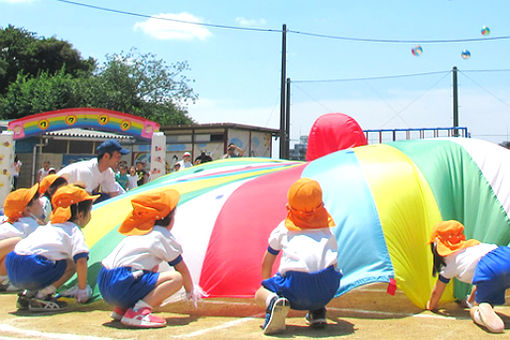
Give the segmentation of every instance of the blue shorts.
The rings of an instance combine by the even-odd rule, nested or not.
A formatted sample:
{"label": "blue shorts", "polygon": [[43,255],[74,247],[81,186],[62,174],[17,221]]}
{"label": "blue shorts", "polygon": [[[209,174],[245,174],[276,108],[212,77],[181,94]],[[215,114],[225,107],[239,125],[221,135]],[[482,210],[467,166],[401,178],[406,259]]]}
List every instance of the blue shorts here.
{"label": "blue shorts", "polygon": [[278,273],[274,276],[261,282],[262,286],[278,295],[288,299],[292,309],[301,310],[315,310],[325,307],[335,295],[338,289],[342,274],[336,270],[333,265],[323,270],[311,273],[294,271],[286,272],[284,276]]}
{"label": "blue shorts", "polygon": [[44,288],[52,284],[62,277],[66,269],[67,265],[66,260],[57,260],[59,261],[50,260],[43,256],[39,255],[19,255],[12,251],[7,256],[5,262],[9,279],[12,284],[20,289],[37,290]]}
{"label": "blue shorts", "polygon": [[159,274],[158,272],[144,271],[142,275],[136,278],[133,276],[132,269],[128,267],[123,267],[112,269],[107,269],[103,267],[100,271],[97,279],[99,289],[104,300],[111,305],[118,306],[124,309],[132,308],[138,300],[142,299],[152,291],[155,289]]}
{"label": "blue shorts", "polygon": [[493,305],[501,305],[505,303],[505,290],[510,287],[510,247],[501,246],[483,256],[475,269],[474,275],[472,283],[477,286],[475,301],[479,303],[487,302]]}

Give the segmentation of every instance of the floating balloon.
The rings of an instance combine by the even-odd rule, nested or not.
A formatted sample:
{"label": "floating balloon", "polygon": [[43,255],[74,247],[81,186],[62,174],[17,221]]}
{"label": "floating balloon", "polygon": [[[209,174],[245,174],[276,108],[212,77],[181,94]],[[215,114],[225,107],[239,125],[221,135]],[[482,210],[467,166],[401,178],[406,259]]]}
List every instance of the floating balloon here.
{"label": "floating balloon", "polygon": [[483,26],[481,30],[481,34],[484,36],[486,36],[490,34],[490,28],[486,26]]}
{"label": "floating balloon", "polygon": [[469,50],[465,49],[464,49],[461,54],[461,57],[464,59],[469,59],[471,56],[471,54]]}
{"label": "floating balloon", "polygon": [[412,47],[412,54],[415,56],[420,56],[423,52],[423,50],[421,46],[420,45],[416,45],[413,49]]}

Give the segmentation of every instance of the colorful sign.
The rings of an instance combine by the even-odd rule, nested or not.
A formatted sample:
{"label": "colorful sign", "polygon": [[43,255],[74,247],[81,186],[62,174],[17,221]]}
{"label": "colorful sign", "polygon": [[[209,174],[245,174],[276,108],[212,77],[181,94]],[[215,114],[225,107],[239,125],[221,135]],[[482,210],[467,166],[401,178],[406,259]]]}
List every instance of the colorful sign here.
{"label": "colorful sign", "polygon": [[94,108],[73,108],[41,113],[14,120],[8,124],[8,129],[14,132],[14,140],[43,134],[48,132],[71,128],[88,128],[125,134],[138,138],[151,139],[154,132],[159,131],[159,124],[141,117],[125,113],[110,110]]}

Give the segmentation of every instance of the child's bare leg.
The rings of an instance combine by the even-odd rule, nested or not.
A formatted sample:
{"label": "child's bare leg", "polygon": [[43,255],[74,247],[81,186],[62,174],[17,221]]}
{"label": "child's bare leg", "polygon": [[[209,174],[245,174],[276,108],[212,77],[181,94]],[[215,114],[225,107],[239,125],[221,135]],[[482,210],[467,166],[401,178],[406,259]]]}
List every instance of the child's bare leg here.
{"label": "child's bare leg", "polygon": [[155,289],[148,294],[143,299],[146,303],[154,307],[159,306],[167,298],[179,291],[183,285],[183,280],[182,275],[178,272],[161,272],[157,281]]}
{"label": "child's bare leg", "polygon": [[12,251],[17,243],[22,239],[19,237],[12,237],[14,238],[9,238],[2,240],[0,240],[0,276],[4,276],[8,274],[7,273],[5,262],[5,259],[8,253]]}
{"label": "child's bare leg", "polygon": [[277,295],[274,292],[270,291],[263,287],[260,287],[255,294],[255,300],[256,304],[260,307],[266,308],[267,307],[267,303],[268,297],[272,297]]}
{"label": "child's bare leg", "polygon": [[472,319],[476,323],[487,328],[491,332],[496,333],[500,333],[504,331],[504,323],[501,318],[497,315],[492,307],[489,303],[480,303],[479,306],[476,306],[470,309],[470,314]]}
{"label": "child's bare leg", "polygon": [[68,259],[66,261],[66,269],[63,275],[56,281],[52,284],[55,288],[59,288],[62,284],[68,281],[76,271],[76,267],[74,262],[72,260]]}

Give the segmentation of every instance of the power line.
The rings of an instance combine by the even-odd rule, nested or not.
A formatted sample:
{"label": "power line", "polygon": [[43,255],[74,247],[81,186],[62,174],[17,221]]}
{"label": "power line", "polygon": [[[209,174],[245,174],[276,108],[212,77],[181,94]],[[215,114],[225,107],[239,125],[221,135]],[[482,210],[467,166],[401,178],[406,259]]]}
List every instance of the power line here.
{"label": "power line", "polygon": [[[356,42],[379,43],[406,44],[432,44],[453,43],[476,42],[504,40],[509,40],[510,36],[489,37],[477,38],[455,39],[408,40],[396,39],[383,39],[363,38],[351,37],[317,33],[299,31],[295,30],[287,30],[287,33],[293,33],[299,35],[321,38]],[[56,1],[72,5],[113,13],[138,17],[167,21],[214,28],[246,31],[282,33],[282,29],[272,29],[234,26],[221,24],[203,23],[189,21],[155,16],[109,8],[68,0],[56,0]]]}
{"label": "power line", "polygon": [[[449,70],[447,71],[437,71],[418,73],[402,74],[398,75],[376,76],[366,77],[348,78],[326,79],[297,80],[291,80],[292,83],[320,83],[343,82],[359,81],[372,80],[377,80],[390,79],[410,77],[414,77],[448,73],[452,72]],[[462,70],[462,72],[466,73],[479,72],[510,72],[510,69],[487,69],[485,70]]]}

